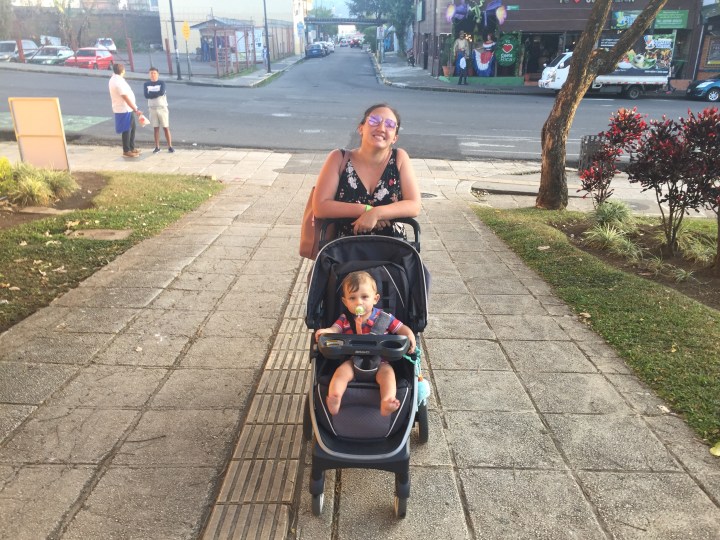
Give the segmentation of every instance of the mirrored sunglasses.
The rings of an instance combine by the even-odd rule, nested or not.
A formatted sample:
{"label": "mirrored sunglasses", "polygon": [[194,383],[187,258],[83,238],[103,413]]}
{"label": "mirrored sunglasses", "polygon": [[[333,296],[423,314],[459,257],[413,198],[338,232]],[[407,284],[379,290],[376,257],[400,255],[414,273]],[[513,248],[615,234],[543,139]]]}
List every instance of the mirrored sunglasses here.
{"label": "mirrored sunglasses", "polygon": [[[367,119],[367,123],[372,127],[376,127],[380,125],[383,121],[382,117],[378,115],[369,115]],[[384,119],[384,124],[387,129],[395,129],[397,126],[397,122],[390,118],[386,118],[388,119]]]}

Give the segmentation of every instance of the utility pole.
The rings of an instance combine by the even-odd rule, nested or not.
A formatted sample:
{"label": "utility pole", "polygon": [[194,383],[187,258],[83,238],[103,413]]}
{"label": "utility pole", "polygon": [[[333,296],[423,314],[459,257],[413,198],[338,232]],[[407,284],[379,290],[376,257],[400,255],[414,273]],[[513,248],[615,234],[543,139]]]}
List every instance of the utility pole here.
{"label": "utility pole", "polygon": [[173,45],[175,53],[176,59],[177,76],[177,80],[182,80],[180,63],[176,32],[175,23],[172,0],[169,0],[169,6],[170,10],[171,22],[173,41]]}
{"label": "utility pole", "polygon": [[263,0],[264,16],[265,40],[266,57],[267,65],[267,73],[271,73],[270,52],[269,36],[268,25],[266,4],[266,0]]}

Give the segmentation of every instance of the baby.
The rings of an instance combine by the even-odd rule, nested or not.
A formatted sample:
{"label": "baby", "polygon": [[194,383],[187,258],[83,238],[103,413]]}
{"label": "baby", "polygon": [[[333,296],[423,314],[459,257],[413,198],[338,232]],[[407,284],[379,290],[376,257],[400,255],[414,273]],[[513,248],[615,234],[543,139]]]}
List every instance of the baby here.
{"label": "baby", "polygon": [[[373,307],[380,299],[375,281],[369,273],[362,271],[349,273],[342,282],[343,295],[342,300],[349,312],[356,315],[354,323],[357,334],[369,334],[379,318],[387,317],[389,320],[386,333],[396,334],[406,336],[410,342],[409,353],[413,353],[417,344],[413,331],[394,317]],[[396,396],[396,383],[394,370],[387,361],[382,360],[376,369],[375,380],[380,388],[380,411],[382,416],[387,416],[399,409],[400,403]],[[355,378],[357,365],[349,358],[337,368],[330,383],[327,399],[327,405],[330,413],[335,416],[339,411],[343,395],[349,383]],[[317,330],[316,341],[321,334],[331,333],[349,334],[353,333],[350,321],[343,313],[331,327]]]}

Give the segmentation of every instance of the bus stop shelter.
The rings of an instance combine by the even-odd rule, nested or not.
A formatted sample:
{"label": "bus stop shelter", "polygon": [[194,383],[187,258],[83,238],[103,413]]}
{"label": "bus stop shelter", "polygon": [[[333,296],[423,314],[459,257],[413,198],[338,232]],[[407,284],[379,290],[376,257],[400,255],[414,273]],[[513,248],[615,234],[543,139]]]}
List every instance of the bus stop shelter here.
{"label": "bus stop shelter", "polygon": [[255,64],[262,51],[255,51],[254,24],[250,21],[222,18],[213,18],[190,27],[199,31],[201,35],[201,61],[215,62],[218,77],[239,73],[243,69],[248,69]]}

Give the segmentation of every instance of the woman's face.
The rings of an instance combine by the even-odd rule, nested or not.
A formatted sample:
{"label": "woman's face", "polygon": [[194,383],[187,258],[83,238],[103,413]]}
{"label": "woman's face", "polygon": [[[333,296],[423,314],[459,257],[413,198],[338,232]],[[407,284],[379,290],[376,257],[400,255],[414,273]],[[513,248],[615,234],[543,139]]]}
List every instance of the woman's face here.
{"label": "woman's face", "polygon": [[397,139],[399,128],[396,117],[392,110],[386,107],[381,107],[372,110],[364,120],[358,129],[361,139],[364,144],[368,144],[379,147],[388,147],[395,143]]}

